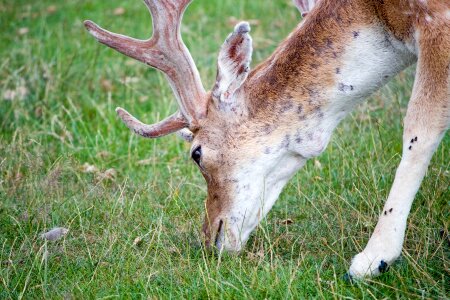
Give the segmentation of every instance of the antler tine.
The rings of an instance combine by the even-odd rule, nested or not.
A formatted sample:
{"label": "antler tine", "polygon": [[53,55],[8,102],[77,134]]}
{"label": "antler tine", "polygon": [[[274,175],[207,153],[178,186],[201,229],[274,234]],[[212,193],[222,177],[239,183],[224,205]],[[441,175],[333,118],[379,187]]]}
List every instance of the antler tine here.
{"label": "antler tine", "polygon": [[[127,56],[128,56],[145,63],[150,64],[152,63],[145,58],[149,58],[153,57],[149,55],[145,55],[145,52],[154,52],[155,57],[157,53],[154,50],[147,47],[148,42],[146,41],[136,39],[126,36],[119,34],[113,33],[102,28],[90,20],[86,20],[84,24],[89,33],[101,43]],[[160,69],[161,66],[157,68]]]}
{"label": "antler tine", "polygon": [[[181,20],[184,12],[191,0],[144,0],[145,5],[147,6],[152,16],[153,24],[153,33],[151,38],[147,40],[140,40],[107,31],[91,21],[85,21],[85,25],[87,29],[99,42],[108,46],[126,55],[160,70],[165,74],[176,97],[179,105],[181,116],[185,118],[184,127],[198,127],[198,120],[206,116],[207,95],[203,87],[199,74],[192,57],[182,40],[180,30]],[[177,120],[175,128],[181,124],[179,118],[168,117],[172,121]],[[162,128],[168,128],[166,125]]]}
{"label": "antler tine", "polygon": [[143,123],[122,108],[116,108],[116,112],[128,128],[137,134],[143,137],[150,138],[155,138],[163,136],[177,131],[188,126],[184,117],[178,112],[155,124],[149,125]]}

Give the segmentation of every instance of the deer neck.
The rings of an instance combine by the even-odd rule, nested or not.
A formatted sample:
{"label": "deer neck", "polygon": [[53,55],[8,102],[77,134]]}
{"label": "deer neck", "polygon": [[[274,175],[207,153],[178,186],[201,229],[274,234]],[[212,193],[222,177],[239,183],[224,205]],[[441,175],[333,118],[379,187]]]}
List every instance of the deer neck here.
{"label": "deer neck", "polygon": [[369,4],[353,2],[351,9],[346,1],[338,1],[334,7],[322,7],[300,24],[266,61],[256,67],[247,80],[247,98],[251,116],[265,120],[270,120],[279,124],[279,131],[287,133],[291,141],[290,148],[307,158],[320,154],[325,148],[335,127],[361,101],[414,61],[414,54],[410,52],[408,43],[398,39],[384,27]]}

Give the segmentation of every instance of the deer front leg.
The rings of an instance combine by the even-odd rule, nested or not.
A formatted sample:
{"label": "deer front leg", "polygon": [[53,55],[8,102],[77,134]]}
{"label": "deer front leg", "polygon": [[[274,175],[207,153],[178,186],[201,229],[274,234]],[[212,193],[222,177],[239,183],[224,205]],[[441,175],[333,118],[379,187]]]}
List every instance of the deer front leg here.
{"label": "deer front leg", "polygon": [[[433,152],[441,139],[442,134],[433,134],[432,138],[418,132],[426,132],[416,127],[412,130],[406,130],[404,136],[404,151],[401,162],[397,170],[394,182],[388,198],[380,215],[378,222],[372,235],[364,250],[353,258],[349,272],[351,276],[358,278],[369,276],[375,276],[387,271],[390,265],[400,256],[402,248],[408,216],[413,200],[423,178]],[[417,133],[411,135],[412,131]]]}
{"label": "deer front leg", "polygon": [[394,182],[387,201],[384,206],[374,231],[365,249],[354,257],[349,272],[351,278],[358,278],[374,276],[387,271],[389,267],[401,254],[408,216],[412,203],[427,169],[431,158],[449,125],[450,117],[450,90],[449,61],[447,53],[436,69],[436,62],[430,63],[426,59],[436,59],[436,56],[428,56],[425,60],[419,57],[415,84],[405,120],[404,128],[402,160],[397,170]]}

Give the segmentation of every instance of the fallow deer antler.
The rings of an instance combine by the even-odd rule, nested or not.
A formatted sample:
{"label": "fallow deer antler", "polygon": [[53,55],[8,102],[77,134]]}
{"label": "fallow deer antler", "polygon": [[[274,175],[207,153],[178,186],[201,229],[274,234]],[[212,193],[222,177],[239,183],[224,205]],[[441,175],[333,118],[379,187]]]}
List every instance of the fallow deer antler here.
{"label": "fallow deer antler", "polygon": [[150,125],[143,124],[127,112],[119,107],[116,111],[128,127],[138,134],[147,137],[156,137],[165,135],[186,127],[197,127],[197,121],[206,115],[207,95],[203,87],[199,74],[192,57],[182,40],[180,31],[181,19],[186,8],[192,0],[143,0],[152,15],[153,23],[153,36],[147,40],[140,40],[107,31],[89,20],[84,23],[88,31],[100,42],[126,55],[160,70],[165,74],[178,101],[180,112],[175,114],[156,124]]}

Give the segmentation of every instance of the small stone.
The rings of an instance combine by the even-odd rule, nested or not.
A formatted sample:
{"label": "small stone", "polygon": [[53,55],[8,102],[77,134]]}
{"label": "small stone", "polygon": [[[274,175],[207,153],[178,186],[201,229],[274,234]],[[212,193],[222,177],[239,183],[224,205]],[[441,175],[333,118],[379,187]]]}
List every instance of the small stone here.
{"label": "small stone", "polygon": [[56,227],[45,233],[41,234],[41,238],[47,240],[51,241],[55,241],[66,235],[69,231],[69,230],[63,227]]}

